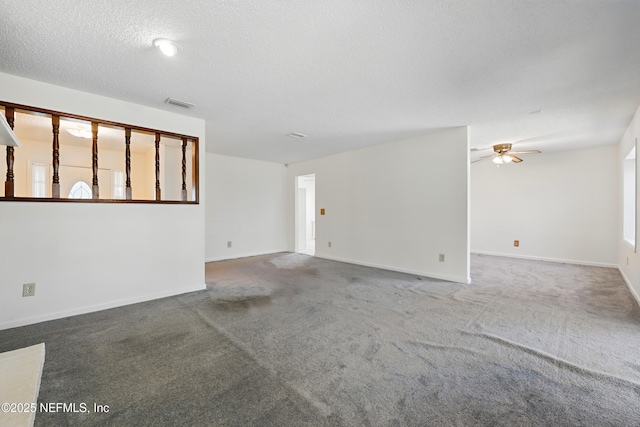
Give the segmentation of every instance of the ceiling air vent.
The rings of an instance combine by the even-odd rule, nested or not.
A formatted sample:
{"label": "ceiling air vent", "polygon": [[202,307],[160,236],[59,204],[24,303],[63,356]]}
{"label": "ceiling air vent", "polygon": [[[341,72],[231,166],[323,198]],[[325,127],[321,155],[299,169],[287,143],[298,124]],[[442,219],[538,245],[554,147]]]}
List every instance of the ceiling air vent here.
{"label": "ceiling air vent", "polygon": [[195,104],[190,103],[185,101],[178,100],[173,98],[166,98],[165,103],[177,106],[188,109],[195,107]]}
{"label": "ceiling air vent", "polygon": [[305,138],[308,136],[306,135],[301,133],[293,132],[287,135],[292,138]]}

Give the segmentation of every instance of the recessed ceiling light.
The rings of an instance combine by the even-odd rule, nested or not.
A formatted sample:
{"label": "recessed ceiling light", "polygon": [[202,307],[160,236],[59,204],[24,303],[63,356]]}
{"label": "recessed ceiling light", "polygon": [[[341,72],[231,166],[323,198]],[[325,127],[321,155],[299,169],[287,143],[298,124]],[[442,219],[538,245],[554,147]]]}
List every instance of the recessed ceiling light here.
{"label": "recessed ceiling light", "polygon": [[153,45],[161,50],[164,55],[171,57],[177,54],[180,48],[178,44],[171,40],[162,38],[158,38],[153,41]]}
{"label": "recessed ceiling light", "polygon": [[305,138],[308,136],[306,135],[301,133],[293,132],[287,135],[292,138]]}

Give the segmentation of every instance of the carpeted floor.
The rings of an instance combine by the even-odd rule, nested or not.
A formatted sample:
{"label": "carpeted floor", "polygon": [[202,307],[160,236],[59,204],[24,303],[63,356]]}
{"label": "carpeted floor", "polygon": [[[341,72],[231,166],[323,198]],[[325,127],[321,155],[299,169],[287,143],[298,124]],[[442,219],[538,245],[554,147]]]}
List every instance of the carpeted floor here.
{"label": "carpeted floor", "polygon": [[[0,332],[0,352],[46,341],[47,350],[39,401],[86,403],[91,413],[37,413],[35,425],[229,425],[284,426],[325,425],[351,426],[476,425],[558,425],[621,426],[640,425],[640,311],[617,270],[483,256],[472,256],[472,285],[465,285],[286,253],[206,264],[208,290]],[[93,403],[109,406],[109,413],[93,413]]]}

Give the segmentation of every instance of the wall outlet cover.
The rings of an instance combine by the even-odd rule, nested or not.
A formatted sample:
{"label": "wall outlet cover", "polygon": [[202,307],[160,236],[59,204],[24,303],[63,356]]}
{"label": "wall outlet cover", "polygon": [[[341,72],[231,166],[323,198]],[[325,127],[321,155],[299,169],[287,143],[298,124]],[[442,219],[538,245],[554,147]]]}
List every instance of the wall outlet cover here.
{"label": "wall outlet cover", "polygon": [[35,294],[35,288],[36,284],[34,283],[27,283],[23,284],[23,292],[22,296],[25,297],[34,296]]}

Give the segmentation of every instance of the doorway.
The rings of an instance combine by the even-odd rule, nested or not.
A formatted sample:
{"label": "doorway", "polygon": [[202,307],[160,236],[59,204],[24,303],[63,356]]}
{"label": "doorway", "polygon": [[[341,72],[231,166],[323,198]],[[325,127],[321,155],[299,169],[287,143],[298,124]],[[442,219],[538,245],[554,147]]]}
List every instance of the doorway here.
{"label": "doorway", "polygon": [[295,248],[296,252],[310,255],[315,255],[315,174],[309,174],[296,177],[295,212]]}

